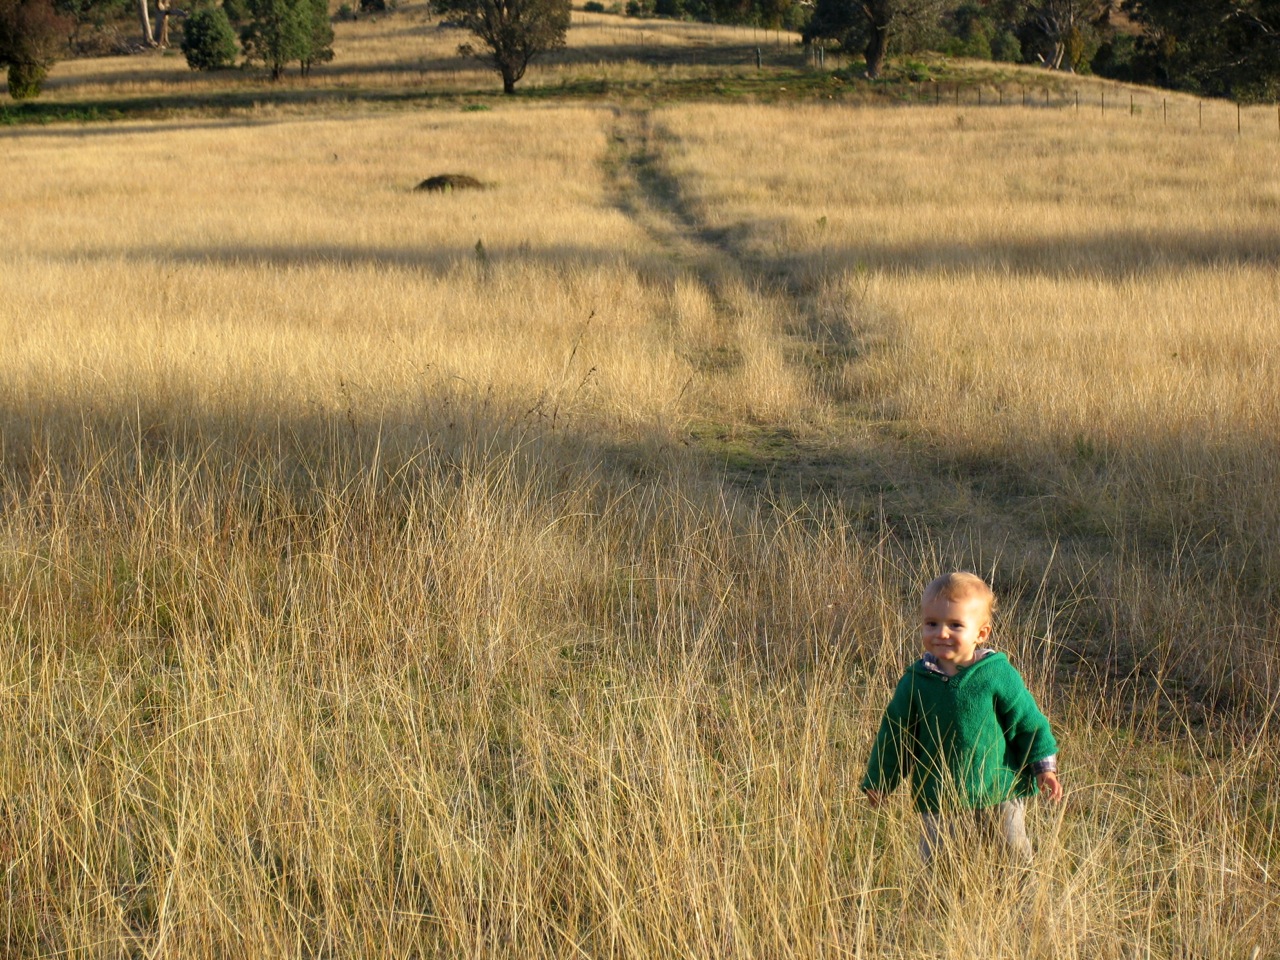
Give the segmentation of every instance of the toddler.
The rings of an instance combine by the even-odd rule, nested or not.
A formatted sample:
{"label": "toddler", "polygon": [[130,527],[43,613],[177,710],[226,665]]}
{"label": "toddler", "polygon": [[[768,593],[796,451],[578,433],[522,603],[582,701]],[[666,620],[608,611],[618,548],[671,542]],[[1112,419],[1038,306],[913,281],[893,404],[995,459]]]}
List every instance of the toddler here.
{"label": "toddler", "polygon": [[995,597],[985,581],[970,573],[950,573],[933,580],[924,590],[921,607],[922,657],[907,669],[885,710],[861,787],[873,806],[878,806],[906,775],[910,775],[912,800],[922,816],[921,858],[929,864],[941,846],[964,832],[1001,845],[1014,863],[1029,864],[1032,850],[1025,830],[1025,798],[1042,791],[1056,803],[1063,793],[1056,771],[1057,746],[1046,719],[1007,656],[984,645],[990,634]]}

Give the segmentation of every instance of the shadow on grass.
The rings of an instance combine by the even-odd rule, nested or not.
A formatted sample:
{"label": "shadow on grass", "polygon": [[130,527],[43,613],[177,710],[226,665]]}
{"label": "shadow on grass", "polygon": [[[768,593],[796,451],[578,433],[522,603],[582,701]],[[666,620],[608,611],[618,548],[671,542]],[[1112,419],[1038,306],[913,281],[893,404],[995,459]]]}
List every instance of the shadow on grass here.
{"label": "shadow on grass", "polygon": [[[476,239],[461,236],[456,247],[413,248],[407,247],[373,249],[365,247],[320,244],[280,247],[261,246],[213,247],[140,247],[75,254],[69,258],[79,263],[89,259],[182,265],[207,265],[236,268],[265,267],[275,269],[328,267],[416,270],[440,276],[448,274],[467,263],[481,263],[485,268],[498,269],[505,265],[531,264],[556,272],[583,267],[609,267],[624,263],[643,268],[646,264],[635,264],[626,253],[584,246],[554,245],[534,249],[523,245],[485,247],[483,254],[478,254],[475,247]],[[406,184],[406,203],[420,203],[426,216],[435,204],[454,202],[451,196],[412,191]]]}
{"label": "shadow on grass", "polygon": [[1080,235],[1050,235],[1028,240],[993,239],[975,242],[958,242],[940,238],[905,244],[884,243],[871,230],[857,246],[831,246],[814,251],[803,258],[761,255],[746,241],[780,234],[794,223],[788,220],[760,221],[756,220],[716,233],[735,255],[761,266],[779,278],[816,271],[829,275],[866,270],[884,270],[895,273],[980,272],[1032,277],[1121,279],[1142,274],[1214,266],[1274,266],[1280,262],[1280,227],[1197,231],[1109,230]]}

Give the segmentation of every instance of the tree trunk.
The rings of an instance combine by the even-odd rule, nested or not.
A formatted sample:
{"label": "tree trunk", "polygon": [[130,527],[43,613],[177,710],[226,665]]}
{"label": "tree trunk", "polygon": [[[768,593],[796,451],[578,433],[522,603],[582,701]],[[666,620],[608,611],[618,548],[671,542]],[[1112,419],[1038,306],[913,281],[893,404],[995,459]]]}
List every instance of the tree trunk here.
{"label": "tree trunk", "polygon": [[155,40],[150,21],[147,2],[149,0],[138,0],[138,10],[144,43],[148,46],[155,46]]}
{"label": "tree trunk", "polygon": [[866,76],[870,79],[878,79],[886,52],[888,37],[888,26],[873,23],[867,45],[864,51],[866,63]]}
{"label": "tree trunk", "polygon": [[168,47],[169,43],[169,19],[171,4],[171,0],[157,0],[157,6],[159,21],[156,39],[157,45],[161,47]]}
{"label": "tree trunk", "polygon": [[503,91],[505,95],[513,95],[515,92],[515,86],[516,78],[509,72],[504,70],[502,74],[503,84]]}

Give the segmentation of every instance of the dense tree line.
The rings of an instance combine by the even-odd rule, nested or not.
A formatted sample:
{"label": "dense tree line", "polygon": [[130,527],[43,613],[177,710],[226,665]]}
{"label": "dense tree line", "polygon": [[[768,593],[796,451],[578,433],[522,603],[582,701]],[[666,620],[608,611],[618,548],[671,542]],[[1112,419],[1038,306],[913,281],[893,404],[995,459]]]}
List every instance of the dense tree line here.
{"label": "dense tree line", "polygon": [[1280,0],[1126,0],[1125,7],[1145,28],[1127,61],[1115,65],[1124,71],[1125,79],[1159,84],[1208,95],[1228,96],[1241,100],[1273,100],[1280,97]]}
{"label": "dense tree line", "polygon": [[[246,62],[262,64],[274,80],[282,76],[288,65],[296,63],[304,77],[314,65],[332,59],[333,32],[327,0],[194,0],[194,5],[181,7],[169,0],[0,0],[0,66],[7,69],[10,94],[16,99],[37,96],[50,65],[68,54],[94,52],[85,35],[124,14],[131,7],[136,11],[141,46],[168,46],[170,18],[179,17],[184,23],[181,46],[192,69],[215,69],[233,65],[241,53]],[[150,4],[154,4],[156,17],[151,16]]]}
{"label": "dense tree line", "polygon": [[1042,64],[1054,69],[1093,73],[1114,78],[1245,100],[1280,98],[1280,0],[968,0],[959,4],[945,0],[817,0],[804,32],[806,40],[834,40],[847,50],[865,55],[868,76],[877,77],[886,52],[930,49],[975,58]]}
{"label": "dense tree line", "polygon": [[1025,63],[1248,100],[1280,98],[1280,0],[928,0],[627,0],[626,8],[631,14],[799,28],[806,41],[832,41],[848,52],[865,57],[867,75],[876,77],[889,54],[930,50],[958,56]]}
{"label": "dense tree line", "polygon": [[[806,42],[832,42],[848,52],[864,57],[866,74],[875,78],[891,54],[927,50],[974,58],[1026,63],[1250,101],[1280,98],[1280,0],[624,0],[610,4],[631,14],[801,29]],[[328,0],[192,0],[193,6],[179,10],[171,0],[0,0],[0,66],[7,70],[10,91],[14,97],[35,96],[51,63],[66,52],[83,52],[85,31],[133,8],[143,45],[165,45],[171,16],[181,15],[184,23],[182,46],[193,69],[212,69],[232,65],[239,56],[262,65],[275,79],[293,63],[306,75],[313,65],[333,58]],[[432,0],[436,10],[471,30],[477,42],[463,45],[461,52],[482,60],[500,74],[509,93],[532,59],[565,43],[570,0]],[[357,0],[355,6],[382,5],[390,0]]]}

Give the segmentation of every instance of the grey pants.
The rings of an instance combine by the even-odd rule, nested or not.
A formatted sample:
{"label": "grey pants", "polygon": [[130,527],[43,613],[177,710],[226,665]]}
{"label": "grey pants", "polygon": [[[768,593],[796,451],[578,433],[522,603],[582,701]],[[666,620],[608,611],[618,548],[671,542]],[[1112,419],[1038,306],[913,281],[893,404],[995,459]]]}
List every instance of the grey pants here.
{"label": "grey pants", "polygon": [[1025,799],[1017,798],[985,808],[947,816],[929,813],[922,813],[922,830],[919,846],[921,858],[926,865],[931,864],[937,856],[951,852],[961,853],[977,844],[998,848],[1012,865],[1029,866],[1032,860],[1032,849],[1026,833],[1025,820]]}

